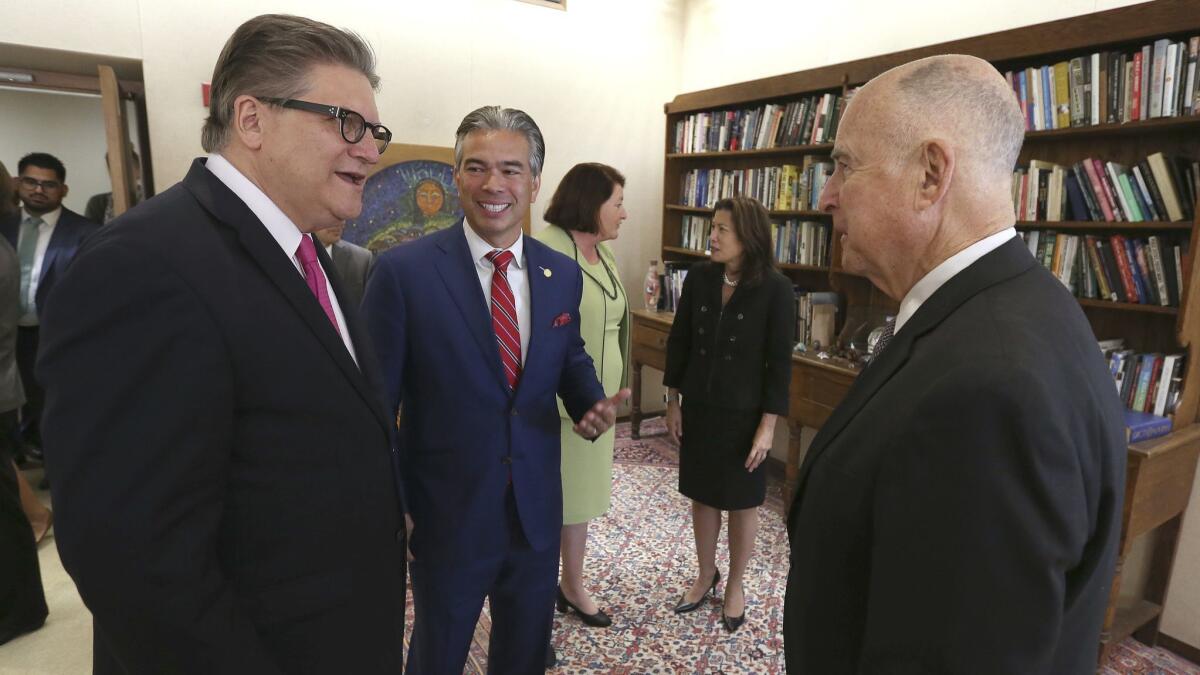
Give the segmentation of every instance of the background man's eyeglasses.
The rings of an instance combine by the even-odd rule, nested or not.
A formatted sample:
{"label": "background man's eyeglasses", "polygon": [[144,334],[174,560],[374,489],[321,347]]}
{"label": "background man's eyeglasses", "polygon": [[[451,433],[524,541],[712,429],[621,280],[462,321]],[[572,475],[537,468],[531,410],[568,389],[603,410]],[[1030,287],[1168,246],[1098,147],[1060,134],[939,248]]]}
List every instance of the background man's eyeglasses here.
{"label": "background man's eyeglasses", "polygon": [[312,112],[329,116],[341,120],[341,135],[346,142],[356,145],[370,128],[378,152],[382,154],[390,142],[392,135],[389,129],[381,124],[374,124],[367,122],[363,116],[358,112],[331,105],[315,103],[293,99],[281,99],[269,97],[257,97],[262,101],[283,107]]}
{"label": "background man's eyeglasses", "polygon": [[29,177],[21,176],[16,179],[20,186],[31,191],[40,188],[45,192],[57,190],[64,186],[61,182],[53,180],[42,181]]}

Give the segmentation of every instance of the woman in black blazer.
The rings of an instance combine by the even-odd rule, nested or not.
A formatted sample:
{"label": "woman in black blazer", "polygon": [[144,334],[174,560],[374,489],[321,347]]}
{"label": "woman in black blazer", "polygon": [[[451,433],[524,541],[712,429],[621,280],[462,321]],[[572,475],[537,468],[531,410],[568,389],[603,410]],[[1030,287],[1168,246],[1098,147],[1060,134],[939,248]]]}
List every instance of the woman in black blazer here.
{"label": "woman in black blazer", "polygon": [[722,621],[731,634],[741,626],[745,618],[744,572],[752,552],[758,524],[757,508],[765,499],[765,471],[762,464],[772,446],[777,419],[787,415],[791,349],[794,330],[794,298],[791,282],[774,268],[770,240],[770,220],[764,207],[752,198],[734,197],[716,203],[710,239],[711,262],[694,266],[687,275],[668,343],[664,384],[668,387],[667,428],[680,445],[679,490],[693,501],[693,525],[699,565],[699,576],[674,609],[680,614],[696,610],[720,579],[714,559],[723,510],[729,512],[730,569],[726,583]]}

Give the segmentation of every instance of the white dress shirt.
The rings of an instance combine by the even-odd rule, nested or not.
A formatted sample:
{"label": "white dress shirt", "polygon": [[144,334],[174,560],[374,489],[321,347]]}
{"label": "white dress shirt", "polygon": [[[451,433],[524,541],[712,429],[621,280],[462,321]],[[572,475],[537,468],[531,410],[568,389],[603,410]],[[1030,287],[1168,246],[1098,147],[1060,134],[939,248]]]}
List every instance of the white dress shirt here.
{"label": "white dress shirt", "polygon": [[1015,228],[1010,227],[978,241],[947,259],[924,276],[903,298],[896,318],[893,333],[899,333],[903,326],[915,313],[924,302],[929,298],[943,285],[956,275],[984,256],[1002,245],[1017,235]]}
{"label": "white dress shirt", "polygon": [[[529,282],[523,248],[523,240],[524,236],[523,231],[508,249],[514,254],[514,261],[510,263],[506,271],[506,277],[513,293],[521,345],[521,360],[523,366],[527,358],[531,327]],[[485,299],[488,303],[487,310],[490,317],[491,307],[491,282],[494,269],[492,264],[486,256],[497,249],[480,237],[464,218],[463,226],[466,238]]]}
{"label": "white dress shirt", "polygon": [[[29,311],[18,319],[18,325],[24,327],[33,327],[39,324],[37,315],[36,300],[36,294],[42,272],[42,268],[49,243],[62,212],[61,207],[39,217],[44,221],[38,226],[38,235],[32,271],[28,288],[27,304]],[[24,229],[23,224],[33,215],[22,209],[19,223],[17,248],[19,252]]]}
{"label": "white dress shirt", "polygon": [[[305,234],[276,206],[266,194],[227,160],[215,152],[207,157],[206,168],[240,198],[262,223],[281,248],[302,278],[304,278],[303,267],[297,258],[296,253]],[[341,337],[351,357],[357,362],[357,357],[342,310],[326,273],[325,285],[338,325]],[[314,244],[321,246],[320,242],[314,240]]]}

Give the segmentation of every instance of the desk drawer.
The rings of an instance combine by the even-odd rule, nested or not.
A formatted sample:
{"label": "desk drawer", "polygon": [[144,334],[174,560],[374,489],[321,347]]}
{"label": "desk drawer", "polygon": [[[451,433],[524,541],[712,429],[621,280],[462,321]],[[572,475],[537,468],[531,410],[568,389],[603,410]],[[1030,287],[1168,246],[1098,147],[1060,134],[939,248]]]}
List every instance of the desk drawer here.
{"label": "desk drawer", "polygon": [[631,338],[633,343],[657,350],[662,350],[665,352],[669,333],[666,331],[635,323],[633,327]]}

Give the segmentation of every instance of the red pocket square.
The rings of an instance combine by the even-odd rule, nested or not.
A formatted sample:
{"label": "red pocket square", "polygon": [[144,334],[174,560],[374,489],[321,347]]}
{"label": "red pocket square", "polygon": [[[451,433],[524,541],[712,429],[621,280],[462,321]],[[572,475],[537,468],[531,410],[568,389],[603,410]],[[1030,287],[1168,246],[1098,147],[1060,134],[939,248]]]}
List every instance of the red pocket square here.
{"label": "red pocket square", "polygon": [[552,327],[556,328],[567,325],[571,322],[571,314],[564,312],[559,315],[555,318],[553,322]]}

